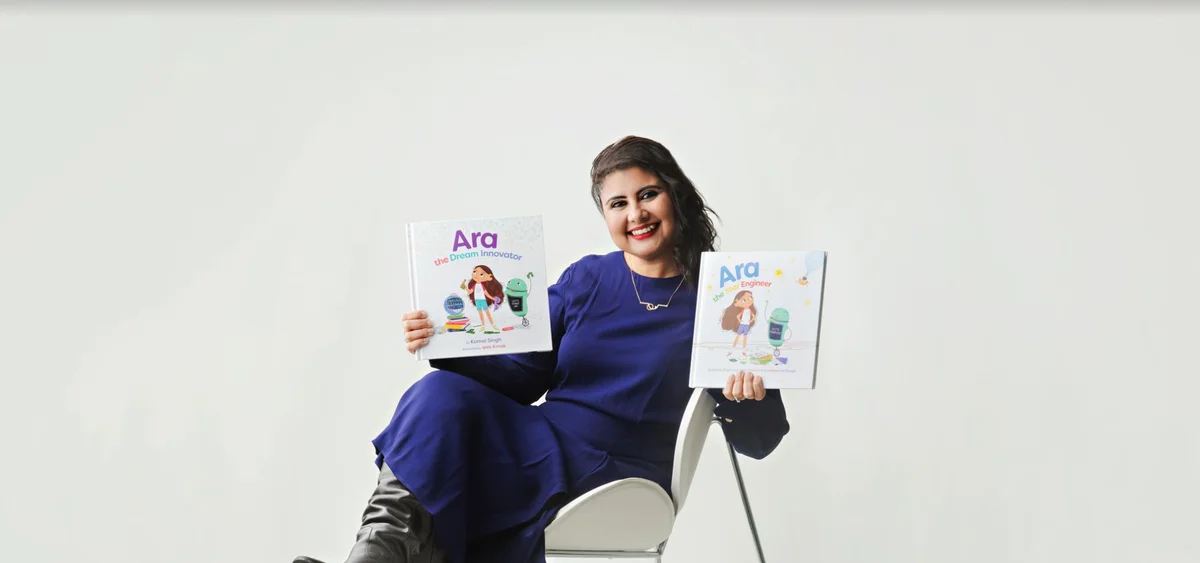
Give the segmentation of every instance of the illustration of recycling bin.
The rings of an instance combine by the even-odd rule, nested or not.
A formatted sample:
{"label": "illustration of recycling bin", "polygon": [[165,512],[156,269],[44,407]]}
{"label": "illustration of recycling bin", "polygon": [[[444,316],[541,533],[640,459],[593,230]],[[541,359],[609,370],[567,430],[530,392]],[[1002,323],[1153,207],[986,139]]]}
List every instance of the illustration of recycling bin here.
{"label": "illustration of recycling bin", "polygon": [[517,316],[522,318],[522,326],[529,326],[529,320],[525,317],[527,313],[527,299],[529,292],[528,286],[524,280],[520,278],[513,278],[507,284],[505,290],[510,310]]}
{"label": "illustration of recycling bin", "polygon": [[774,355],[778,357],[780,354],[780,347],[791,338],[791,332],[788,326],[790,315],[786,309],[781,308],[777,308],[772,311],[768,321],[768,340],[774,348]]}

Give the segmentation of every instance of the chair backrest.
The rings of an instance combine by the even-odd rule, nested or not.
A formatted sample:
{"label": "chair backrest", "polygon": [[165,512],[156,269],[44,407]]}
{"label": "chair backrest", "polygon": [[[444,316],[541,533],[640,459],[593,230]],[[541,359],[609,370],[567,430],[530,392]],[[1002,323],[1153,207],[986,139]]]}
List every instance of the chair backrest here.
{"label": "chair backrest", "polygon": [[671,488],[671,493],[677,515],[683,506],[695,472],[713,420],[716,403],[705,388],[694,390],[685,410],[679,430],[675,450]]}

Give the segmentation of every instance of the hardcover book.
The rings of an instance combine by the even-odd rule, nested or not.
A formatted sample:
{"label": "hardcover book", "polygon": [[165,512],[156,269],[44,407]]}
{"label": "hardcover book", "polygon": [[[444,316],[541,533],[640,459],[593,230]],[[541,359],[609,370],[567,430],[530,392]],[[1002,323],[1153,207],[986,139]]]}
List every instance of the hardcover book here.
{"label": "hardcover book", "polygon": [[434,324],[434,333],[427,344],[415,353],[418,360],[502,354],[552,350],[549,316],[544,239],[541,215],[409,223],[407,228],[412,308],[425,311]]}
{"label": "hardcover book", "polygon": [[724,388],[729,376],[739,371],[761,375],[765,388],[814,388],[823,301],[824,276],[827,253],[823,251],[750,251],[746,252],[707,252],[702,255],[689,384],[694,388]]}

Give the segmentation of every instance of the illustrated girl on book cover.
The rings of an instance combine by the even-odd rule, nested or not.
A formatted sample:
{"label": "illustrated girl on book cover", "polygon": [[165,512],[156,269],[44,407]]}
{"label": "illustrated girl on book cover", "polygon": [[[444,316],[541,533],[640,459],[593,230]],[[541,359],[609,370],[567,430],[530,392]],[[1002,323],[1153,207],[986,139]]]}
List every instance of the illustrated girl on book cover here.
{"label": "illustrated girl on book cover", "polygon": [[492,271],[487,265],[479,265],[474,268],[471,279],[466,288],[472,298],[479,315],[481,327],[485,327],[485,314],[488,323],[492,324],[492,331],[500,332],[493,319],[489,307],[501,302],[504,289],[500,282],[496,281]]}
{"label": "illustrated girl on book cover", "polygon": [[743,348],[747,348],[747,343],[749,331],[756,323],[757,315],[757,310],[754,304],[754,298],[751,290],[742,290],[736,294],[731,305],[725,309],[721,322],[723,330],[736,331],[732,347],[737,347],[739,338],[741,339]]}

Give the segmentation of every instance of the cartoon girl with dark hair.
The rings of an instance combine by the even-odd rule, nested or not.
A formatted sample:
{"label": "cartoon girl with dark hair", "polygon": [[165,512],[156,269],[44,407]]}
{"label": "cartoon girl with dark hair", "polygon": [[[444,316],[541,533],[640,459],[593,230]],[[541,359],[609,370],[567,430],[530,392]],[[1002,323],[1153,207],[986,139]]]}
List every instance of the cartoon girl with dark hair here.
{"label": "cartoon girl with dark hair", "polygon": [[503,286],[495,280],[493,272],[488,266],[478,265],[474,269],[467,287],[468,292],[472,295],[475,307],[479,313],[481,327],[485,325],[484,319],[486,314],[487,322],[492,323],[492,330],[499,332],[492,317],[489,307],[495,303],[499,303],[503,296]]}
{"label": "cartoon girl with dark hair", "polygon": [[736,331],[733,346],[737,347],[738,339],[741,338],[743,348],[747,347],[748,333],[756,321],[757,313],[752,292],[748,290],[742,290],[736,294],[731,305],[723,313],[721,325],[724,330]]}

